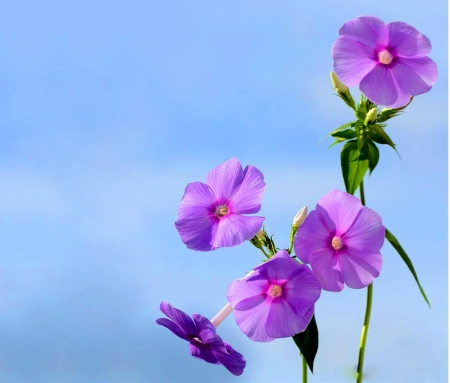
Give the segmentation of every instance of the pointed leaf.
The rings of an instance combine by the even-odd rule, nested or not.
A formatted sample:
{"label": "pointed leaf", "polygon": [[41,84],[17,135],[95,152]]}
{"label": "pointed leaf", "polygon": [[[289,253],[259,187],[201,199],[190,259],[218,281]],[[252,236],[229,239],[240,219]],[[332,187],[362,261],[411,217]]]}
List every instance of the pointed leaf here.
{"label": "pointed leaf", "polygon": [[313,365],[314,361],[318,348],[319,341],[319,337],[317,325],[315,320],[315,316],[313,315],[312,319],[304,332],[296,334],[293,339],[299,349],[310,369],[313,374]]}
{"label": "pointed leaf", "polygon": [[342,125],[331,132],[321,139],[319,143],[317,144],[319,145],[329,136],[331,136],[336,133],[345,129],[352,126],[357,122],[355,121],[354,121]]}
{"label": "pointed leaf", "polygon": [[360,150],[358,147],[358,142],[355,140],[351,140],[345,144],[341,151],[341,164],[342,172],[347,192],[353,195],[359,186],[364,177],[369,165],[369,163],[365,149]]}
{"label": "pointed leaf", "polygon": [[387,240],[388,240],[404,261],[408,267],[414,278],[420,290],[423,297],[429,306],[431,308],[430,304],[424,291],[422,287],[419,282],[418,278],[412,263],[408,256],[398,241],[392,233],[386,228],[385,229],[385,236]]}
{"label": "pointed leaf", "polygon": [[346,130],[345,130],[331,134],[333,137],[340,141],[343,141],[348,139],[352,139],[357,137],[357,133],[352,129],[348,129]]}
{"label": "pointed leaf", "polygon": [[373,124],[371,128],[371,132],[369,133],[369,137],[374,141],[380,144],[386,144],[390,146],[396,150],[395,145],[389,136],[381,126],[377,124]]}
{"label": "pointed leaf", "polygon": [[371,140],[367,140],[366,151],[367,149],[367,155],[369,163],[369,168],[370,174],[372,173],[378,162],[379,158],[379,150],[375,144]]}

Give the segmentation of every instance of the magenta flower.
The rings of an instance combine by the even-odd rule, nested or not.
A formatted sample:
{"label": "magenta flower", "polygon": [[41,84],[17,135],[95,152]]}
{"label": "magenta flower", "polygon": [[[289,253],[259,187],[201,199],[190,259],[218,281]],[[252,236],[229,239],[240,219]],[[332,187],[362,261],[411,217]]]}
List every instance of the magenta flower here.
{"label": "magenta flower", "polygon": [[415,96],[429,91],[437,78],[437,67],[434,61],[427,57],[431,50],[431,45],[429,39],[407,24],[402,22],[393,22],[385,25],[383,21],[377,18],[368,16],[363,16],[347,22],[339,29],[339,36],[332,48],[332,55],[334,62],[334,69],[338,77],[346,86],[351,87],[355,86],[359,83],[361,92],[374,103],[393,108],[398,108],[407,104],[411,96]]}
{"label": "magenta flower", "polygon": [[265,187],[265,183],[262,173],[253,166],[249,165],[243,170],[241,165],[235,157],[213,169],[207,174],[206,183],[196,182],[187,185],[179,210],[178,219],[175,224],[182,240],[189,249],[204,251],[214,250],[221,247],[235,246],[254,237],[261,227],[265,217],[247,216],[242,215],[256,213],[260,210],[262,197]]}
{"label": "magenta flower", "polygon": [[225,342],[216,334],[216,330],[213,324],[206,318],[199,314],[193,314],[193,320],[184,312],[175,308],[166,302],[161,302],[160,307],[161,311],[170,319],[162,318],[157,319],[156,322],[172,331],[177,336],[189,342],[189,352],[195,357],[214,364],[221,364],[230,371],[233,375],[241,375],[246,364],[244,357]]}
{"label": "magenta flower", "polygon": [[385,231],[380,216],[372,210],[362,205],[359,199],[345,192],[333,189],[319,200],[315,210],[310,213],[294,238],[294,246],[297,257],[302,261],[311,265],[313,272],[321,283],[323,289],[329,291],[341,291],[344,287],[344,283],[351,288],[362,288],[369,285],[379,275],[382,265],[382,258],[380,250],[384,242]]}
{"label": "magenta flower", "polygon": [[227,298],[234,311],[235,319],[242,332],[254,341],[265,342],[271,341],[276,338],[290,337],[305,330],[311,320],[314,313],[314,304],[319,298],[321,291],[320,284],[306,265],[301,265],[292,259],[285,250],[280,250],[269,260],[254,269],[254,273],[242,279],[233,281],[227,289]]}

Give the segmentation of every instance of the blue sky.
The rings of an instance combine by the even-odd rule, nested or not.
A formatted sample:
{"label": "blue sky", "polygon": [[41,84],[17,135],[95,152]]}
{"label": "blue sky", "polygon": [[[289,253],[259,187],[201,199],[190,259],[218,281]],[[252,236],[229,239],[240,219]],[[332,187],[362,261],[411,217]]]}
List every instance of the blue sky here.
{"label": "blue sky", "polygon": [[[401,156],[382,146],[379,166],[366,181],[367,204],[382,216],[384,224],[398,237],[412,259],[433,308],[426,306],[406,266],[387,243],[383,249],[384,269],[374,285],[374,305],[366,355],[366,382],[447,382],[447,7],[443,1],[344,2],[261,1],[181,1],[167,2],[117,1],[40,2],[20,1],[3,5],[0,17],[0,134],[0,383],[142,382],[159,383],[212,382],[299,382],[302,366],[291,338],[264,344],[251,342],[242,334],[231,316],[217,329],[220,335],[248,359],[243,376],[236,378],[223,368],[196,360],[188,354],[187,345],[154,322],[160,315],[158,305],[163,299],[189,313],[197,312],[211,318],[224,306],[227,285],[262,260],[251,244],[199,254],[185,248],[174,227],[180,200],[188,182],[204,181],[207,171],[234,156],[261,169],[267,184],[261,215],[266,217],[266,227],[280,247],[286,247],[292,218],[304,204],[313,209],[318,199],[333,188],[344,189],[339,166],[339,146],[328,150],[329,140],[316,145],[329,131],[354,118],[350,110],[333,94],[328,76],[332,66],[330,51],[342,23],[360,15],[375,15],[386,22],[405,21],[430,38],[433,48],[430,56],[439,65],[438,81],[429,93],[415,98],[405,114],[390,121],[388,130]],[[338,294],[324,292],[315,309],[321,340],[312,383],[353,381],[366,291],[346,289]]]}

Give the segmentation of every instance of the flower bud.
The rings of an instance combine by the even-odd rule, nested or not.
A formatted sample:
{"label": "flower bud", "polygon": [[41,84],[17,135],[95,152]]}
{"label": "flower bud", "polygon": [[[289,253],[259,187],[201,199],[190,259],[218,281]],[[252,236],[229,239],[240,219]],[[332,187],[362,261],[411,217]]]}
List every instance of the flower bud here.
{"label": "flower bud", "polygon": [[306,218],[308,213],[308,209],[307,206],[304,206],[296,215],[294,218],[293,222],[293,226],[297,227],[297,228],[302,225]]}
{"label": "flower bud", "polygon": [[334,72],[330,72],[330,76],[333,88],[341,99],[350,107],[355,110],[355,103],[353,99],[347,86],[342,83]]}
{"label": "flower bud", "polygon": [[373,107],[373,108],[369,110],[366,116],[364,121],[364,125],[366,125],[366,126],[371,122],[375,121],[378,115],[378,112],[377,107]]}
{"label": "flower bud", "polygon": [[348,91],[348,87],[346,86],[342,83],[334,72],[330,72],[330,76],[332,84],[333,87],[338,94],[344,93]]}

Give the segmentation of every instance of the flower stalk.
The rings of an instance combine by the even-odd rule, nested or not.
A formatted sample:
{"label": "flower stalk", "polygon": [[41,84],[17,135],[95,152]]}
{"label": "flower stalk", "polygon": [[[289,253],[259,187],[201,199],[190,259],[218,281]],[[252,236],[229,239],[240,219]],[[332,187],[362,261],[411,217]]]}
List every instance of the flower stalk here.
{"label": "flower stalk", "polygon": [[[357,371],[357,383],[362,383],[363,375],[363,368],[365,352],[365,349],[370,321],[372,305],[373,285],[373,281],[367,288],[367,295],[366,308],[363,326],[362,329],[359,350],[358,362]],[[365,207],[365,202],[364,185],[362,180],[360,186],[360,198],[361,202]]]}

